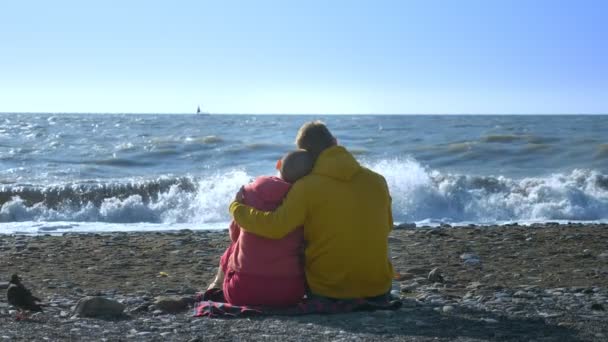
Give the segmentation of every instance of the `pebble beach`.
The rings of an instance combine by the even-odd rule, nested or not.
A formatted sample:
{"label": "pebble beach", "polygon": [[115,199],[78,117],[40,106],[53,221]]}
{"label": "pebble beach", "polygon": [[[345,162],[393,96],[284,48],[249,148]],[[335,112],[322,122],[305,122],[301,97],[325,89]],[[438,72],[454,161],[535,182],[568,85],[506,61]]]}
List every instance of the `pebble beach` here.
{"label": "pebble beach", "polygon": [[[567,224],[548,223],[529,226],[500,226],[432,227],[396,226],[389,240],[392,261],[397,272],[392,293],[402,299],[403,307],[396,311],[356,312],[336,315],[278,316],[231,319],[193,318],[192,301],[196,292],[204,290],[213,277],[221,254],[229,243],[227,231],[130,232],[126,233],[42,235],[0,235],[0,291],[5,292],[11,273],[18,273],[27,287],[47,304],[44,312],[31,315],[27,321],[15,321],[15,309],[8,304],[4,295],[0,299],[0,339],[10,341],[30,340],[111,341],[125,340],[144,341],[299,341],[320,340],[471,341],[606,341],[608,335],[608,224]],[[110,317],[84,317],[78,314],[77,304],[84,297],[104,298],[120,304],[121,314]]]}

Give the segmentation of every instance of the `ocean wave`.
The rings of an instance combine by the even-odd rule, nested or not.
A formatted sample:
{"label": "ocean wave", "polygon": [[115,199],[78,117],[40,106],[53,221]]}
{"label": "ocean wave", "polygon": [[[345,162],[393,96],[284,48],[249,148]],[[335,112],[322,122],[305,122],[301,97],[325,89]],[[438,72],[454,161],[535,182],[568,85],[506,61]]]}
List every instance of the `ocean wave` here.
{"label": "ocean wave", "polygon": [[244,145],[241,149],[246,150],[252,151],[267,150],[273,150],[280,147],[282,145],[277,144],[263,143],[249,143]]}
{"label": "ocean wave", "polygon": [[[427,168],[414,159],[384,159],[363,163],[368,167],[384,175],[389,185],[393,202],[393,211],[395,222],[418,222],[422,221],[491,223],[509,221],[540,221],[557,220],[592,221],[608,219],[608,176],[594,170],[576,169],[567,173],[555,173],[540,177],[511,178],[504,176],[483,176],[447,173]],[[142,222],[172,224],[189,223],[194,225],[230,221],[227,207],[239,187],[252,179],[251,175],[241,170],[230,170],[203,177],[167,177],[145,181],[137,181],[107,184],[87,183],[40,187],[5,185],[0,187],[0,222],[42,221],[128,223]]]}
{"label": "ocean wave", "polygon": [[485,136],[480,139],[482,142],[493,143],[510,143],[516,141],[522,140],[523,136],[513,135],[487,135],[489,136]]}
{"label": "ocean wave", "polygon": [[185,140],[186,143],[197,144],[216,144],[221,143],[224,141],[221,137],[213,135],[209,135],[211,136],[197,137],[187,137]]}
{"label": "ocean wave", "polygon": [[470,142],[462,142],[460,143],[454,143],[448,144],[447,149],[448,152],[453,153],[458,153],[467,152],[471,150],[474,143]]}
{"label": "ocean wave", "polygon": [[532,153],[539,152],[546,152],[552,149],[551,145],[540,143],[529,143],[524,147],[524,151]]}
{"label": "ocean wave", "polygon": [[522,135],[512,134],[497,134],[493,135],[487,135],[480,138],[480,142],[493,143],[510,143],[519,141],[523,141],[527,142],[531,144],[548,144],[558,142],[560,139],[556,137],[539,136],[527,134]]}
{"label": "ocean wave", "polygon": [[409,221],[436,220],[448,222],[473,222],[488,223],[504,221],[557,220],[593,220],[608,219],[608,176],[592,170],[577,169],[567,173],[558,173],[540,177],[530,177],[517,179],[500,176],[478,176],[443,173],[436,170],[429,170],[413,159],[395,159],[369,163],[369,167],[384,175],[388,182],[393,199],[393,212],[398,221]]}
{"label": "ocean wave", "polygon": [[[140,161],[135,159],[117,158],[112,158],[110,159],[103,159],[95,160],[88,162],[82,162],[82,164],[102,165],[106,166],[125,167],[140,167],[151,166],[155,163]],[[160,155],[167,155],[174,154],[174,151],[155,151]]]}
{"label": "ocean wave", "polygon": [[104,222],[119,223],[147,222],[152,223],[198,223],[228,221],[228,213],[226,208],[230,201],[241,186],[252,179],[246,172],[237,170],[215,175],[200,179],[183,177],[179,178],[166,178],[150,181],[115,184],[78,184],[40,188],[0,186],[0,222],[39,221]]}

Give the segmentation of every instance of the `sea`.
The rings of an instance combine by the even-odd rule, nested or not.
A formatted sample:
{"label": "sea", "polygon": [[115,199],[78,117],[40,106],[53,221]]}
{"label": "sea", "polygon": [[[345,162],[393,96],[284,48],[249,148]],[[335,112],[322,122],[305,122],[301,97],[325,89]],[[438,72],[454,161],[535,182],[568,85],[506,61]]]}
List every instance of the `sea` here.
{"label": "sea", "polygon": [[383,175],[389,184],[395,222],[421,225],[530,223],[539,222],[608,222],[608,115],[551,116],[547,115],[314,115],[223,115],[2,113],[0,117],[0,234],[61,234],[67,232],[155,231],[187,229],[226,229],[230,220],[228,206],[241,186],[262,175],[276,175],[275,161],[294,148],[297,130],[303,123],[313,120],[323,120],[341,144],[354,154],[361,164]]}

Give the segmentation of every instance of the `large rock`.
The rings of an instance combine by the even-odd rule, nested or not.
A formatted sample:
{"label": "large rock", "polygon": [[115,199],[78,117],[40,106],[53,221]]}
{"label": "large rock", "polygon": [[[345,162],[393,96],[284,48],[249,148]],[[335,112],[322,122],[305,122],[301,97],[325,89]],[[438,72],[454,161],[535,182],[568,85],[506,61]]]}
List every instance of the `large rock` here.
{"label": "large rock", "polygon": [[98,296],[88,296],[80,299],[76,306],[74,313],[76,316],[85,317],[115,317],[123,315],[123,313],[125,306],[119,302]]}
{"label": "large rock", "polygon": [[158,309],[165,313],[176,313],[187,310],[190,305],[194,303],[194,299],[189,297],[169,296],[161,296],[155,298],[154,306]]}

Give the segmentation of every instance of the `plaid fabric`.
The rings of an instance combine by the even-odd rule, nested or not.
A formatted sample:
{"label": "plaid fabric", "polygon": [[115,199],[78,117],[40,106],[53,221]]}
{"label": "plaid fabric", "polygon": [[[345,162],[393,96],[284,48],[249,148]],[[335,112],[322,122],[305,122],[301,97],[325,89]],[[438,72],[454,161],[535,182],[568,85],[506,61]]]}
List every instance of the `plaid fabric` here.
{"label": "plaid fabric", "polygon": [[389,296],[382,296],[371,299],[353,299],[339,300],[322,297],[314,296],[293,307],[279,309],[273,308],[254,306],[238,306],[229,304],[224,302],[222,290],[217,289],[213,289],[197,295],[194,317],[226,318],[243,317],[262,315],[294,315],[317,314],[332,314],[356,311],[393,310],[400,308],[402,303],[398,300],[391,300]]}

